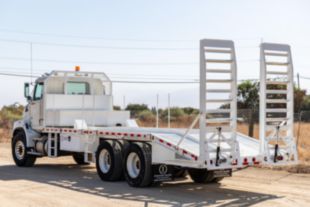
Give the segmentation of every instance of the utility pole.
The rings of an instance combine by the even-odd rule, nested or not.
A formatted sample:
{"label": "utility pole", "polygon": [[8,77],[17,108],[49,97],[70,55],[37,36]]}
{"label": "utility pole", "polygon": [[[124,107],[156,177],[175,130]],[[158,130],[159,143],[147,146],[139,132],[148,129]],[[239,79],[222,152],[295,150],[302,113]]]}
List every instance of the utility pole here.
{"label": "utility pole", "polygon": [[156,109],[156,128],[159,128],[159,94],[157,94],[157,98]]}
{"label": "utility pole", "polygon": [[124,94],[123,99],[123,108],[125,111],[126,107],[126,96]]}
{"label": "utility pole", "polygon": [[170,93],[168,93],[168,128],[172,127],[170,125],[170,119],[171,121],[170,116],[171,116],[170,111]]}
{"label": "utility pole", "polygon": [[298,72],[297,74],[297,82],[298,88],[300,91],[300,77]]}
{"label": "utility pole", "polygon": [[31,41],[30,44],[30,83],[32,86],[32,82],[33,70],[33,45]]}

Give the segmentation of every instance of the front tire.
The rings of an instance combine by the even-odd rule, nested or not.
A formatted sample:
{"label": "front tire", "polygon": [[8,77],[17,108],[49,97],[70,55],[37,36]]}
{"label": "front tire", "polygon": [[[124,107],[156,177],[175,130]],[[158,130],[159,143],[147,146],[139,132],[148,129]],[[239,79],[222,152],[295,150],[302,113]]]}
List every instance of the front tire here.
{"label": "front tire", "polygon": [[140,147],[138,144],[137,144],[133,143],[128,146],[128,147],[125,152],[124,157],[123,167],[124,169],[125,178],[128,184],[133,187],[146,187],[152,185],[153,181],[153,177],[151,161],[151,147],[149,144],[141,143]]}
{"label": "front tire", "polygon": [[15,134],[12,140],[12,153],[15,164],[19,167],[31,167],[35,164],[36,158],[37,157],[33,155],[29,155],[27,151],[27,147],[25,134],[22,132],[17,132],[19,133]]}
{"label": "front tire", "polygon": [[213,171],[209,171],[206,169],[189,169],[188,172],[192,180],[196,183],[217,183],[223,179],[223,177],[215,178],[214,175]]}
{"label": "front tire", "polygon": [[104,141],[102,142],[101,142],[97,150],[96,155],[96,166],[97,172],[100,178],[105,181],[116,181],[121,180],[123,174],[122,161],[123,156],[122,155],[122,148],[120,144],[116,141],[106,142],[108,141]]}

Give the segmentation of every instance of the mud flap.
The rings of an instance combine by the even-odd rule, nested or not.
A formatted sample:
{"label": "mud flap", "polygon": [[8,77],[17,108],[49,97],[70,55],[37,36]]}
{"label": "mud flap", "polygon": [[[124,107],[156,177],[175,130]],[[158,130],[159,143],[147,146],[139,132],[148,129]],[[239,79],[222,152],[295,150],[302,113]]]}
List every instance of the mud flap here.
{"label": "mud flap", "polygon": [[230,177],[232,176],[232,170],[230,169],[225,169],[221,170],[217,170],[211,172],[213,172],[213,177],[215,178]]}
{"label": "mud flap", "polygon": [[160,182],[169,181],[173,180],[173,167],[168,165],[162,164],[158,164],[160,165],[154,165],[152,166],[153,170],[153,178],[154,182]]}

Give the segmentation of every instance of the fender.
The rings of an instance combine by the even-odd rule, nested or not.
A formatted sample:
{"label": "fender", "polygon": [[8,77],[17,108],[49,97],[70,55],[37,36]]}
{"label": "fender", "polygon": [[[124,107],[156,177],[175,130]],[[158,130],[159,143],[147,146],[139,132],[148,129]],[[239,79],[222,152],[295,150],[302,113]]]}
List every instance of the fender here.
{"label": "fender", "polygon": [[23,120],[19,120],[15,122],[14,123],[13,127],[12,138],[13,138],[15,134],[21,131],[24,132],[24,133],[26,137],[27,147],[34,147],[34,145],[33,138],[38,137],[40,137],[40,133],[37,132],[32,129],[29,124],[25,123],[25,121]]}

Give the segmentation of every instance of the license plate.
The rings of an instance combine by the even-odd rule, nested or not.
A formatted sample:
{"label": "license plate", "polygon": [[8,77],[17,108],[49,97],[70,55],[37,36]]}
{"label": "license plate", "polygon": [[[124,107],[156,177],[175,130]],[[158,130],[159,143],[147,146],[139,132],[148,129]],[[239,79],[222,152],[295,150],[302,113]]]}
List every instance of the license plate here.
{"label": "license plate", "polygon": [[213,171],[213,176],[214,178],[225,177],[231,177],[232,175],[232,170],[228,169],[224,169],[226,170],[219,170]]}

